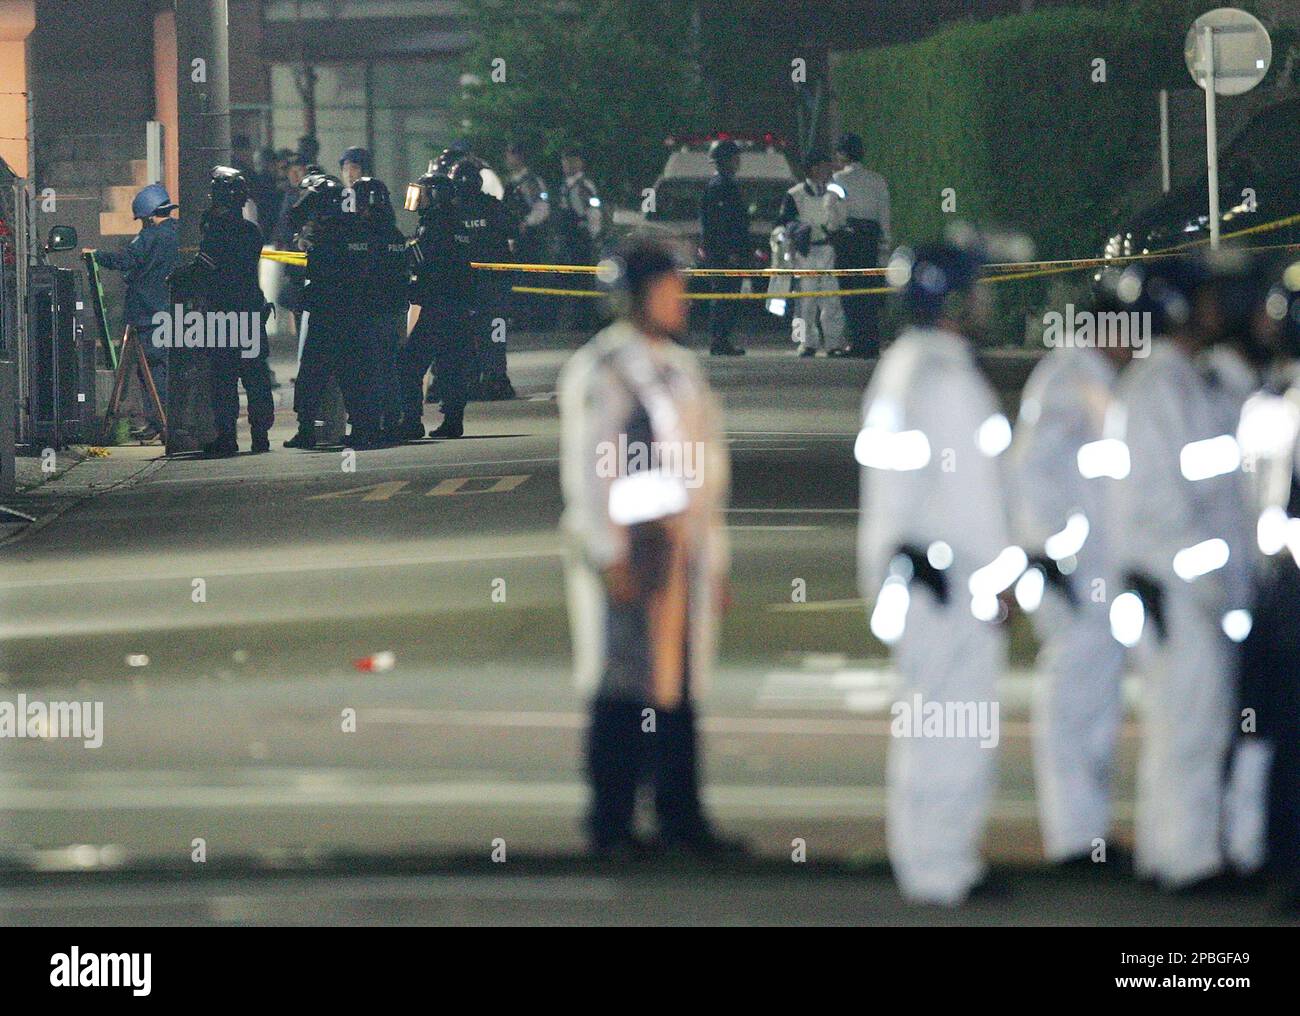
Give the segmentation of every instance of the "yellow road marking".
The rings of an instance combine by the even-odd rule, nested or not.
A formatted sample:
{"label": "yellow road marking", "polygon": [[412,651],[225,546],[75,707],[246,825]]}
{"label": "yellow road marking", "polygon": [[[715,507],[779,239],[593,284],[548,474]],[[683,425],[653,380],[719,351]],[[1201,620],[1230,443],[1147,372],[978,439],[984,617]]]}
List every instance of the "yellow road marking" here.
{"label": "yellow road marking", "polygon": [[[512,475],[464,477],[444,479],[428,492],[426,496],[448,496],[470,494],[508,492],[520,486],[529,478],[531,474],[514,474]],[[495,481],[485,488],[464,489],[468,484],[480,481]]]}
{"label": "yellow road marking", "polygon": [[311,496],[306,500],[343,499],[359,494],[363,494],[362,501],[386,501],[394,495],[403,491],[410,483],[406,479],[397,481],[389,481],[333,492]]}

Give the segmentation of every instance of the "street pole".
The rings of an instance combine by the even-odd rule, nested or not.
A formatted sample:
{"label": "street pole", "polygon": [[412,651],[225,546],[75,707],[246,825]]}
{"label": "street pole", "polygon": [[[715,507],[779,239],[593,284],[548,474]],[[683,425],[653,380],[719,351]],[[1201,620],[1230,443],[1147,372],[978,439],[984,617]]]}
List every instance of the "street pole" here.
{"label": "street pole", "polygon": [[[209,174],[214,165],[230,163],[228,31],[227,0],[173,0],[177,35],[177,56],[180,236],[182,263],[193,259],[199,245],[201,213],[207,207]],[[207,379],[207,358],[199,351],[171,348],[168,353],[169,377],[167,407],[168,428],[167,455],[194,450],[212,436]]]}
{"label": "street pole", "polygon": [[1161,89],[1159,93],[1160,137],[1160,142],[1162,194],[1168,194],[1171,188],[1170,155],[1170,144],[1168,94],[1168,89]]}
{"label": "street pole", "polygon": [[1208,24],[1201,28],[1202,66],[1205,78],[1208,187],[1211,250],[1219,248],[1220,232],[1220,215],[1218,177],[1217,134],[1215,73],[1213,28]]}

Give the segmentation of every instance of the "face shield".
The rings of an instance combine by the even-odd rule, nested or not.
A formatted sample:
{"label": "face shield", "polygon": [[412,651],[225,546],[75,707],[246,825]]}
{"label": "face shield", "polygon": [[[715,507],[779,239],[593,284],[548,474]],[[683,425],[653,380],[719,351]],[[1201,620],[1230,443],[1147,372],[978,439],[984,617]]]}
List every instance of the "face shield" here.
{"label": "face shield", "polygon": [[430,206],[429,188],[417,182],[408,184],[403,208],[408,211],[417,212]]}

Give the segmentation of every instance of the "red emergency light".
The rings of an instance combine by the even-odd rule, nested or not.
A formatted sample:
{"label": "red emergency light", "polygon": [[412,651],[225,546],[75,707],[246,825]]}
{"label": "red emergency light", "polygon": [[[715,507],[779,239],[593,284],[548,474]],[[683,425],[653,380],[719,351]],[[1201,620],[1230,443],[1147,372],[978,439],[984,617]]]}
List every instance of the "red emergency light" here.
{"label": "red emergency light", "polygon": [[670,148],[687,147],[704,148],[716,141],[731,140],[743,146],[775,148],[784,149],[787,145],[785,138],[773,132],[744,132],[721,131],[708,134],[670,135],[665,140],[665,146]]}

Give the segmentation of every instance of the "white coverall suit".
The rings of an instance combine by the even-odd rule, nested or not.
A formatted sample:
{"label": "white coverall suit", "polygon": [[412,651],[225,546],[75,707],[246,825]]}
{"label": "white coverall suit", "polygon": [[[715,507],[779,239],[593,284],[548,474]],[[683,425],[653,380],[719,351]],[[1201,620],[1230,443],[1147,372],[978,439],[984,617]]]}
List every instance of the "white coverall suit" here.
{"label": "white coverall suit", "polygon": [[[859,559],[861,592],[868,603],[879,595],[899,546],[929,548],[941,543],[950,548],[947,605],[916,581],[911,584],[904,629],[892,647],[900,681],[898,700],[946,704],[995,703],[996,682],[1005,665],[1005,634],[996,626],[973,615],[970,576],[1004,554],[1010,544],[999,453],[1010,441],[1010,430],[965,338],[934,328],[910,328],[885,352],[867,390],[856,456],[863,465]],[[910,899],[944,905],[959,904],[985,873],[979,849],[994,786],[994,747],[973,736],[949,736],[936,737],[898,736],[891,740],[887,765],[887,836],[890,861],[903,894]]]}
{"label": "white coverall suit", "polygon": [[1167,637],[1159,640],[1149,610],[1136,657],[1144,676],[1144,734],[1139,758],[1135,827],[1137,870],[1171,889],[1217,874],[1224,867],[1225,773],[1235,727],[1236,647],[1223,632],[1225,613],[1251,607],[1253,525],[1247,507],[1242,473],[1216,445],[1200,443],[1232,436],[1248,384],[1244,379],[1208,381],[1206,367],[1167,341],[1156,341],[1149,357],[1130,366],[1119,388],[1131,468],[1128,477],[1115,485],[1114,524],[1121,568],[1137,568],[1162,586]]}
{"label": "white coverall suit", "polygon": [[[828,208],[826,191],[808,180],[788,190],[782,213],[783,221],[793,212],[795,217],[784,223],[787,233],[797,220],[811,228],[809,253],[793,252],[791,260],[794,269],[835,269],[835,253],[827,237]],[[794,336],[804,349],[827,350],[840,348],[844,342],[845,317],[839,296],[801,297],[795,303],[795,319],[798,323]],[[796,276],[796,292],[824,292],[839,289],[835,275]]]}
{"label": "white coverall suit", "polygon": [[1092,854],[1099,839],[1104,841],[1110,824],[1114,745],[1122,718],[1123,646],[1111,637],[1108,601],[1116,581],[1113,569],[1113,535],[1106,512],[1107,478],[1084,479],[1077,465],[1079,448],[1103,438],[1103,428],[1117,378],[1116,367],[1101,353],[1092,349],[1059,348],[1046,355],[1031,374],[1024,391],[1011,459],[1015,475],[1015,536],[1027,550],[1053,558],[1075,557],[1076,567],[1065,579],[1074,593],[1075,603],[1049,582],[1033,621],[1042,646],[1031,714],[1038,809],[1046,859],[1055,862]]}

